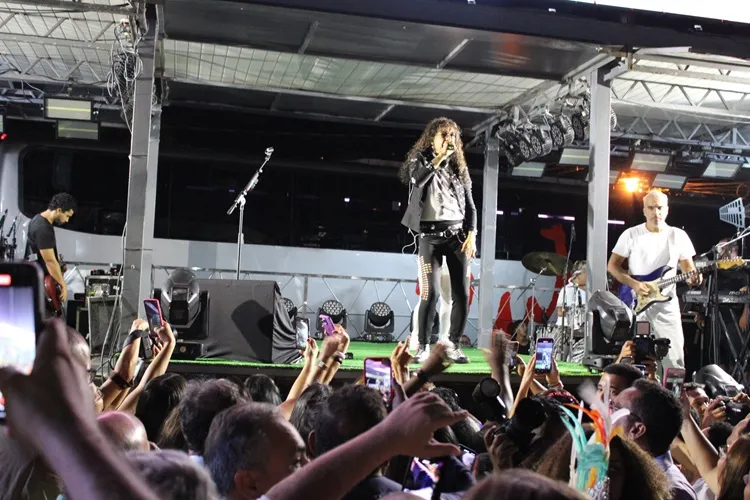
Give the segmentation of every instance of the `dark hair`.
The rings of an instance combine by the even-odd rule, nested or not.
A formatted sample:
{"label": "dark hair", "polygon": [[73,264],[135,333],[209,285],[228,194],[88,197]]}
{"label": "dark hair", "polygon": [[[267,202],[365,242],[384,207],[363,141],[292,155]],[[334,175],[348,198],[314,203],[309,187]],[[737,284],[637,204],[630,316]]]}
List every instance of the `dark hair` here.
{"label": "dark hair", "polygon": [[245,401],[237,385],[228,380],[222,379],[214,379],[206,381],[191,381],[189,386],[179,406],[180,425],[189,449],[194,453],[203,454],[205,441],[214,417],[224,410]]}
{"label": "dark hair", "polygon": [[363,385],[349,385],[336,390],[326,401],[315,423],[315,448],[314,453],[317,457],[365,432],[381,422],[387,417],[387,411],[380,393],[373,389]]}
{"label": "dark hair", "polygon": [[695,382],[685,382],[683,386],[683,390],[687,392],[688,391],[693,391],[706,388],[703,384],[699,384]]}
{"label": "dark hair", "polygon": [[[483,437],[481,433],[481,428],[476,424],[472,418],[468,417],[450,426],[460,444],[478,452],[485,451],[486,447]],[[457,412],[464,410],[461,406],[456,392],[451,389],[446,387],[436,386],[430,392],[437,394],[452,410]]]}
{"label": "dark hair", "polygon": [[404,184],[408,185],[411,179],[410,166],[420,155],[424,155],[432,146],[435,135],[440,131],[444,129],[453,129],[456,133],[455,152],[450,156],[449,163],[453,170],[458,176],[462,183],[466,184],[470,182],[468,167],[465,160],[463,148],[463,143],[460,136],[461,130],[457,123],[445,117],[440,117],[432,120],[428,123],[417,141],[412,147],[408,153],[404,162],[399,171],[399,178]]}
{"label": "dark hair", "polygon": [[723,467],[720,472],[719,477],[720,494],[717,496],[717,500],[727,500],[742,499],[745,486],[743,477],[750,472],[750,438],[746,437],[740,437],[730,448],[725,459]]}
{"label": "dark hair", "polygon": [[708,429],[707,434],[707,438],[717,451],[722,446],[726,445],[729,438],[733,430],[732,425],[724,421],[719,422],[713,422]]}
{"label": "dark hair", "polygon": [[50,201],[47,208],[54,211],[54,210],[59,209],[63,212],[71,210],[76,211],[77,205],[75,198],[71,195],[63,192],[55,194]]}
{"label": "dark hair", "polygon": [[180,420],[179,405],[171,411],[161,427],[160,435],[156,443],[160,449],[172,449],[187,452],[188,448],[187,443],[181,429]]}
{"label": "dark hair", "polygon": [[297,430],[305,443],[308,455],[312,457],[312,451],[308,447],[308,440],[309,434],[315,429],[315,421],[321,410],[324,404],[333,392],[330,386],[318,383],[314,383],[307,387],[298,398],[292,411],[289,421]]}
{"label": "dark hair", "polygon": [[467,492],[464,498],[468,500],[489,499],[500,500],[586,500],[586,496],[561,482],[553,480],[531,471],[520,469],[515,469],[494,474],[485,479]]}
{"label": "dark hair", "polygon": [[173,450],[163,451],[138,452],[131,452],[127,454],[127,461],[160,497],[172,500],[211,500],[216,498],[216,489],[207,471],[196,463],[183,453]]}
{"label": "dark hair", "polygon": [[604,370],[605,373],[625,379],[628,387],[632,387],[636,380],[644,378],[643,373],[637,368],[631,364],[619,363],[609,364]]}
{"label": "dark hair", "polygon": [[633,386],[639,393],[638,397],[633,398],[630,409],[631,415],[639,419],[646,427],[646,439],[650,453],[654,456],[658,456],[667,452],[675,438],[679,434],[683,421],[681,404],[670,391],[656,383],[646,379],[640,379],[635,381]]}
{"label": "dark hair", "polygon": [[221,412],[213,419],[205,443],[204,462],[211,475],[221,496],[226,497],[234,490],[236,473],[241,470],[251,468],[265,463],[268,459],[268,425],[281,416],[277,408],[269,403],[248,403],[236,405]]}
{"label": "dark hair", "polygon": [[137,402],[135,416],[141,420],[145,427],[149,441],[158,442],[162,427],[173,408],[177,407],[185,390],[187,382],[183,376],[176,374],[169,373],[157,377],[148,382]]}
{"label": "dark hair", "polygon": [[244,389],[254,402],[264,402],[279,406],[282,402],[280,391],[273,379],[264,374],[255,374],[245,380],[244,385]]}
{"label": "dark hair", "polygon": [[481,480],[486,476],[488,476],[492,474],[494,470],[494,466],[490,457],[489,453],[485,452],[477,454],[476,459],[474,464],[474,468],[473,472],[477,481]]}

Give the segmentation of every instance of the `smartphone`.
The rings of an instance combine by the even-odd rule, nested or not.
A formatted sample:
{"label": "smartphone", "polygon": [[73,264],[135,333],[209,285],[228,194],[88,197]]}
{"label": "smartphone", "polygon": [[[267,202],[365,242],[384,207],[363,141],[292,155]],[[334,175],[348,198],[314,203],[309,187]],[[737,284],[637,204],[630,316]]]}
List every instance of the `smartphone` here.
{"label": "smartphone", "polygon": [[418,497],[428,499],[432,499],[434,490],[440,479],[440,473],[444,462],[430,462],[430,460],[415,457],[412,461],[406,475],[403,485],[403,491],[409,492]]}
{"label": "smartphone", "polygon": [[685,369],[679,368],[666,368],[664,376],[664,387],[674,394],[679,399],[681,395],[685,377]]}
{"label": "smartphone", "polygon": [[645,376],[646,376],[646,371],[647,367],[645,365],[641,364],[634,364],[633,366],[641,371],[642,375]]}
{"label": "smartphone", "polygon": [[392,396],[392,368],[389,358],[381,357],[383,358],[366,358],[364,361],[364,373],[366,385],[380,392],[385,402],[390,403]]}
{"label": "smartphone", "polygon": [[[42,330],[45,302],[43,287],[43,276],[41,270],[35,263],[0,263],[0,366],[12,366],[24,373],[30,373],[33,367],[36,353],[37,335]],[[0,392],[0,422],[4,421],[6,417],[4,396]]]}
{"label": "smartphone", "polygon": [[144,299],[144,306],[146,315],[146,319],[149,325],[150,334],[155,334],[156,329],[161,328],[164,322],[159,301],[156,299]]}
{"label": "smartphone", "polygon": [[536,360],[534,369],[536,374],[546,374],[550,373],[552,367],[552,363],[554,343],[554,338],[538,338],[536,345]]}
{"label": "smartphone", "polygon": [[461,451],[461,460],[464,465],[470,470],[472,470],[476,457],[476,452],[469,448],[459,444]]}
{"label": "smartphone", "polygon": [[636,363],[641,362],[649,356],[651,349],[652,340],[649,334],[637,334],[633,340],[635,347],[635,355],[634,359]]}
{"label": "smartphone", "polygon": [[324,332],[326,335],[330,336],[335,334],[335,328],[334,324],[332,320],[329,316],[325,315],[319,315]]}
{"label": "smartphone", "polygon": [[651,326],[650,322],[646,321],[638,321],[636,324],[636,335],[645,335],[650,336],[651,334]]}
{"label": "smartphone", "polygon": [[515,341],[509,341],[507,345],[506,353],[508,362],[507,360],[509,370],[512,371],[516,369],[516,357],[518,353],[519,347],[519,342]]}

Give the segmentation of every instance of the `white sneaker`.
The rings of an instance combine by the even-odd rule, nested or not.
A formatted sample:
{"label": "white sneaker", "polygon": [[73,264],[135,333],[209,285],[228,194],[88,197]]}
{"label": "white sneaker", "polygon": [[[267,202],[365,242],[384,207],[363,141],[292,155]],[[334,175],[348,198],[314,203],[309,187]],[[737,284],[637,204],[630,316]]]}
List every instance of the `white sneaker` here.
{"label": "white sneaker", "polygon": [[423,364],[428,358],[430,354],[430,345],[425,345],[419,344],[417,350],[417,351],[414,357],[414,361],[419,364]]}

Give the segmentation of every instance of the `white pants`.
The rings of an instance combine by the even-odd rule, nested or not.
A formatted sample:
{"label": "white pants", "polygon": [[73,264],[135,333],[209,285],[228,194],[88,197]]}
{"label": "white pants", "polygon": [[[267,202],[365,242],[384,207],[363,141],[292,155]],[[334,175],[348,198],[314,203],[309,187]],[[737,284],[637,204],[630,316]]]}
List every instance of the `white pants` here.
{"label": "white pants", "polygon": [[[452,306],[451,301],[451,288],[449,271],[444,259],[441,268],[439,310],[439,342],[445,342],[449,341],[449,334],[451,310]],[[413,351],[417,349],[419,341],[418,321],[417,320],[419,308],[422,301],[418,300],[413,312],[413,328],[411,332],[409,348]]]}
{"label": "white pants", "polygon": [[675,297],[668,302],[653,305],[644,312],[637,316],[637,320],[643,321],[647,320],[651,325],[652,334],[657,338],[665,338],[670,340],[670,348],[667,355],[662,361],[663,368],[684,368],[684,339],[682,327],[682,319],[678,299]]}

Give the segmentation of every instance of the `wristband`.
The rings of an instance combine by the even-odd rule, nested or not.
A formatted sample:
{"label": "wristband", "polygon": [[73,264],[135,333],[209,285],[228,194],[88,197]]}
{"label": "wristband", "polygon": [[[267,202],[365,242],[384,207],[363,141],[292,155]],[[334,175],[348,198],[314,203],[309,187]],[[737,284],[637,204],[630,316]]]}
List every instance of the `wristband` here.
{"label": "wristband", "polygon": [[337,352],[332,358],[333,362],[338,363],[340,363],[339,364],[343,362],[345,358],[345,354],[341,352]]}
{"label": "wristband", "polygon": [[115,372],[108,378],[111,380],[122,389],[132,388],[134,383],[126,381],[119,373]]}
{"label": "wristband", "polygon": [[318,368],[323,369],[327,369],[327,363],[324,361],[320,359],[319,359],[317,363]]}

